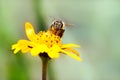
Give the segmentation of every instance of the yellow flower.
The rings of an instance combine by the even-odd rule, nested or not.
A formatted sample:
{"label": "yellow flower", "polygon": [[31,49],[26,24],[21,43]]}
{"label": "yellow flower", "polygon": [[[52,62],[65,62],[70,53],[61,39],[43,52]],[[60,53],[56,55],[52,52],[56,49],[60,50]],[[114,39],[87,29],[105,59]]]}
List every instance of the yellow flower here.
{"label": "yellow flower", "polygon": [[59,36],[55,35],[49,31],[49,30],[45,32],[46,31],[41,31],[37,34],[35,34],[34,29],[30,23],[28,22],[26,22],[25,27],[26,34],[29,40],[19,40],[17,43],[17,44],[12,45],[12,51],[13,49],[15,54],[19,51],[21,50],[22,53],[25,53],[30,52],[32,56],[38,56],[40,54],[48,53],[46,54],[51,58],[57,58],[59,57],[59,53],[67,54],[68,55],[75,59],[80,61],[83,60],[79,57],[79,53],[75,50],[72,48],[70,47],[81,47],[78,45],[70,43],[72,44],[62,44],[61,38]]}

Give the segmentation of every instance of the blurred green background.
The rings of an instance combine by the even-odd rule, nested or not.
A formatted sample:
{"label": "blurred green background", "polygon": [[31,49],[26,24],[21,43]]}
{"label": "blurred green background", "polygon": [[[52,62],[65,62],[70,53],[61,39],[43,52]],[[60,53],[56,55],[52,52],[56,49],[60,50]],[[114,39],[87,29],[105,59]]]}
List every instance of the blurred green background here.
{"label": "blurred green background", "polygon": [[67,27],[63,39],[63,43],[75,43],[81,45],[81,49],[77,49],[80,53],[83,60],[82,62],[79,62],[66,55],[61,55],[59,59],[54,59],[49,62],[48,71],[48,80],[120,80],[120,46],[120,0],[0,0],[0,80],[41,80],[41,60],[37,57],[33,57],[29,54],[25,54],[25,55],[19,53],[15,55],[13,53],[11,50],[11,45],[15,43],[20,39],[27,39],[25,33],[24,26],[25,22],[29,21],[35,27],[36,33],[40,30],[43,30],[50,26],[51,22],[51,20],[48,16],[52,16],[58,19],[60,18],[64,21],[69,23],[74,24],[73,27]]}

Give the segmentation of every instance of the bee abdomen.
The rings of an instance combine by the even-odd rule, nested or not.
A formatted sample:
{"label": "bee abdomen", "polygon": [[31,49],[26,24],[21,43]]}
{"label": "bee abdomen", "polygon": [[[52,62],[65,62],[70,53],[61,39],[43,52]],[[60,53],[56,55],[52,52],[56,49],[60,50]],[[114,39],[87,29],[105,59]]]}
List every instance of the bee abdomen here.
{"label": "bee abdomen", "polygon": [[52,33],[60,37],[62,37],[64,33],[65,30],[63,29],[59,29],[55,30],[50,30]]}

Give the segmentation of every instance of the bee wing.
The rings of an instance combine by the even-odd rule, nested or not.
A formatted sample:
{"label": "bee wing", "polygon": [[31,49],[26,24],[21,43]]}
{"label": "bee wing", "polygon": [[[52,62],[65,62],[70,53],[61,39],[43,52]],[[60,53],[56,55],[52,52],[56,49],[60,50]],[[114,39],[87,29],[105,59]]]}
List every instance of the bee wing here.
{"label": "bee wing", "polygon": [[74,24],[66,23],[65,22],[65,26],[68,27],[74,26]]}

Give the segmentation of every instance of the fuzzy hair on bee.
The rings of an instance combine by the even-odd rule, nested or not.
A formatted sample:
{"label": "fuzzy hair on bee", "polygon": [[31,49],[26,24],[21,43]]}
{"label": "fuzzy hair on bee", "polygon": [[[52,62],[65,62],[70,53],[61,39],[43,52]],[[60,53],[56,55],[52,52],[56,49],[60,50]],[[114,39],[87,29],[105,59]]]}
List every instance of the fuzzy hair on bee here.
{"label": "fuzzy hair on bee", "polygon": [[50,26],[50,31],[54,34],[60,37],[62,37],[64,33],[65,29],[64,30],[65,24],[62,20],[53,20],[52,24]]}

